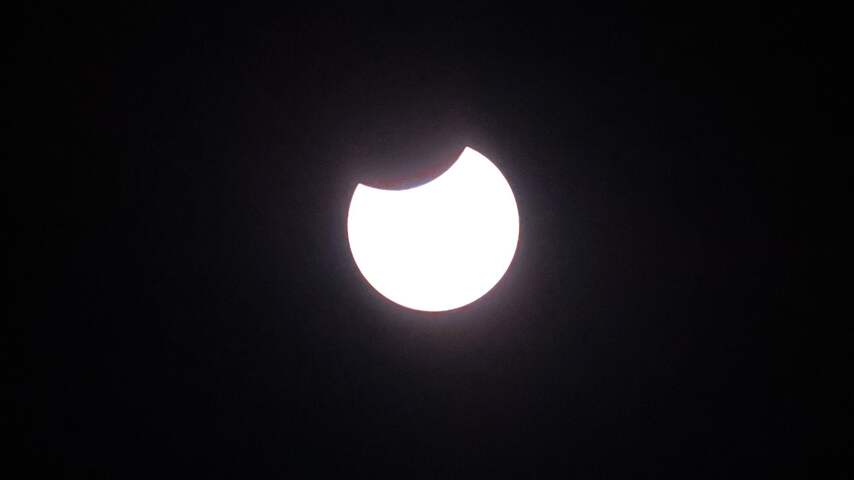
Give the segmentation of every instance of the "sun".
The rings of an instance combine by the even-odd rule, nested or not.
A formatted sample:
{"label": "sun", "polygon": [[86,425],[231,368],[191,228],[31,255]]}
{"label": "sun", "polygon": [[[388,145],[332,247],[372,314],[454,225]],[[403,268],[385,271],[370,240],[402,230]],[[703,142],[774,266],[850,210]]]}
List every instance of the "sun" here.
{"label": "sun", "polygon": [[466,147],[457,160],[447,171],[426,184],[406,190],[383,190],[359,184],[354,191],[349,210],[347,228],[350,247],[357,267],[370,285],[386,298],[402,306],[416,310],[437,312],[455,309],[474,302],[494,287],[509,268],[517,247],[519,231],[519,217],[515,198],[508,182],[494,164],[474,149]]}

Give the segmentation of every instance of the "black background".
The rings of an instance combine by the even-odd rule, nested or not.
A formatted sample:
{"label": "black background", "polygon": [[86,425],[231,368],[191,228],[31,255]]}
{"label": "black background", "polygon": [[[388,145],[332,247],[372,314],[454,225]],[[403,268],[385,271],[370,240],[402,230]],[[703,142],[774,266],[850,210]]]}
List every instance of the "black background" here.
{"label": "black background", "polygon": [[[452,475],[551,476],[559,472],[589,477],[641,476],[728,477],[812,471],[848,454],[851,446],[823,440],[809,398],[823,371],[810,362],[808,295],[798,287],[806,255],[807,188],[814,177],[815,159],[832,155],[828,142],[841,132],[828,110],[851,103],[846,93],[828,87],[840,34],[825,15],[787,7],[663,9],[620,5],[527,11],[453,6],[307,12],[280,8],[230,9],[201,5],[158,9],[31,6],[10,31],[8,145],[12,146],[3,181],[10,217],[7,254],[9,334],[4,338],[13,394],[4,429],[16,433],[13,455],[32,472],[113,478],[192,477],[250,478],[365,473],[374,470],[427,477]],[[504,279],[480,301],[455,311],[430,315],[391,304],[368,286],[353,263],[346,239],[346,207],[357,182],[396,187],[419,183],[448,165],[467,144],[497,164],[513,187],[522,220],[518,252]],[[843,399],[829,399],[825,408],[841,407]]]}

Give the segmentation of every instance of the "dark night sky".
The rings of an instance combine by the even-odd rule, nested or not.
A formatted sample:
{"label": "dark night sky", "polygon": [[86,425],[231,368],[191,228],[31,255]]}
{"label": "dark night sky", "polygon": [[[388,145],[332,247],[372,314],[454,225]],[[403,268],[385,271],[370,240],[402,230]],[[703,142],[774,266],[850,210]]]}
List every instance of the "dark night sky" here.
{"label": "dark night sky", "polygon": [[[9,225],[6,274],[12,282],[4,349],[11,374],[11,414],[4,421],[31,472],[91,478],[258,478],[381,471],[428,477],[454,475],[622,477],[761,477],[768,473],[809,472],[851,451],[820,438],[808,392],[821,380],[804,327],[810,297],[798,288],[806,249],[807,186],[815,177],[810,159],[833,155],[828,142],[840,131],[829,110],[851,99],[828,85],[837,34],[822,15],[790,8],[669,10],[614,5],[556,11],[519,12],[472,8],[318,12],[201,7],[116,10],[30,7],[10,40],[11,161],[2,169]],[[451,313],[425,314],[396,307],[370,288],[354,266],[346,240],[346,212],[355,184],[396,185],[419,182],[455,158],[469,144],[495,162],[513,187],[521,217],[520,247],[506,277],[480,301]]]}

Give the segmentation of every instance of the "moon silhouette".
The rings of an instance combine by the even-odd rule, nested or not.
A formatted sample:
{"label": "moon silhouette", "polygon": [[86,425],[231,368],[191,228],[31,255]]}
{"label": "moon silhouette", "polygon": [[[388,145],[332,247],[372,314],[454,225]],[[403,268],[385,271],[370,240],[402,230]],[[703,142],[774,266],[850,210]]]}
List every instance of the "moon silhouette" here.
{"label": "moon silhouette", "polygon": [[516,202],[510,186],[498,168],[484,156],[467,146],[454,164],[446,171],[426,184],[403,190],[384,190],[358,184],[351,199],[347,225],[350,248],[357,267],[370,285],[386,298],[409,309],[434,312],[452,310],[474,302],[494,287],[509,268],[517,247],[519,230],[519,217]]}

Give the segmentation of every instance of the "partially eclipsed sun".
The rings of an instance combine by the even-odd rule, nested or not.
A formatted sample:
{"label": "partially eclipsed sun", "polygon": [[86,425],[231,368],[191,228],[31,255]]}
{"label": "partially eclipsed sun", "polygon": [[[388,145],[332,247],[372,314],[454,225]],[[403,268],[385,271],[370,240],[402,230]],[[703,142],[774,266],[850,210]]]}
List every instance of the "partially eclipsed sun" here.
{"label": "partially eclipsed sun", "polygon": [[350,247],[357,266],[368,282],[383,296],[400,305],[420,311],[445,311],[461,307],[477,300],[495,286],[509,267],[517,246],[519,230],[518,209],[510,186],[497,167],[477,151],[467,147],[447,171],[426,184],[406,190],[383,190],[358,184],[350,204],[347,227]]}

